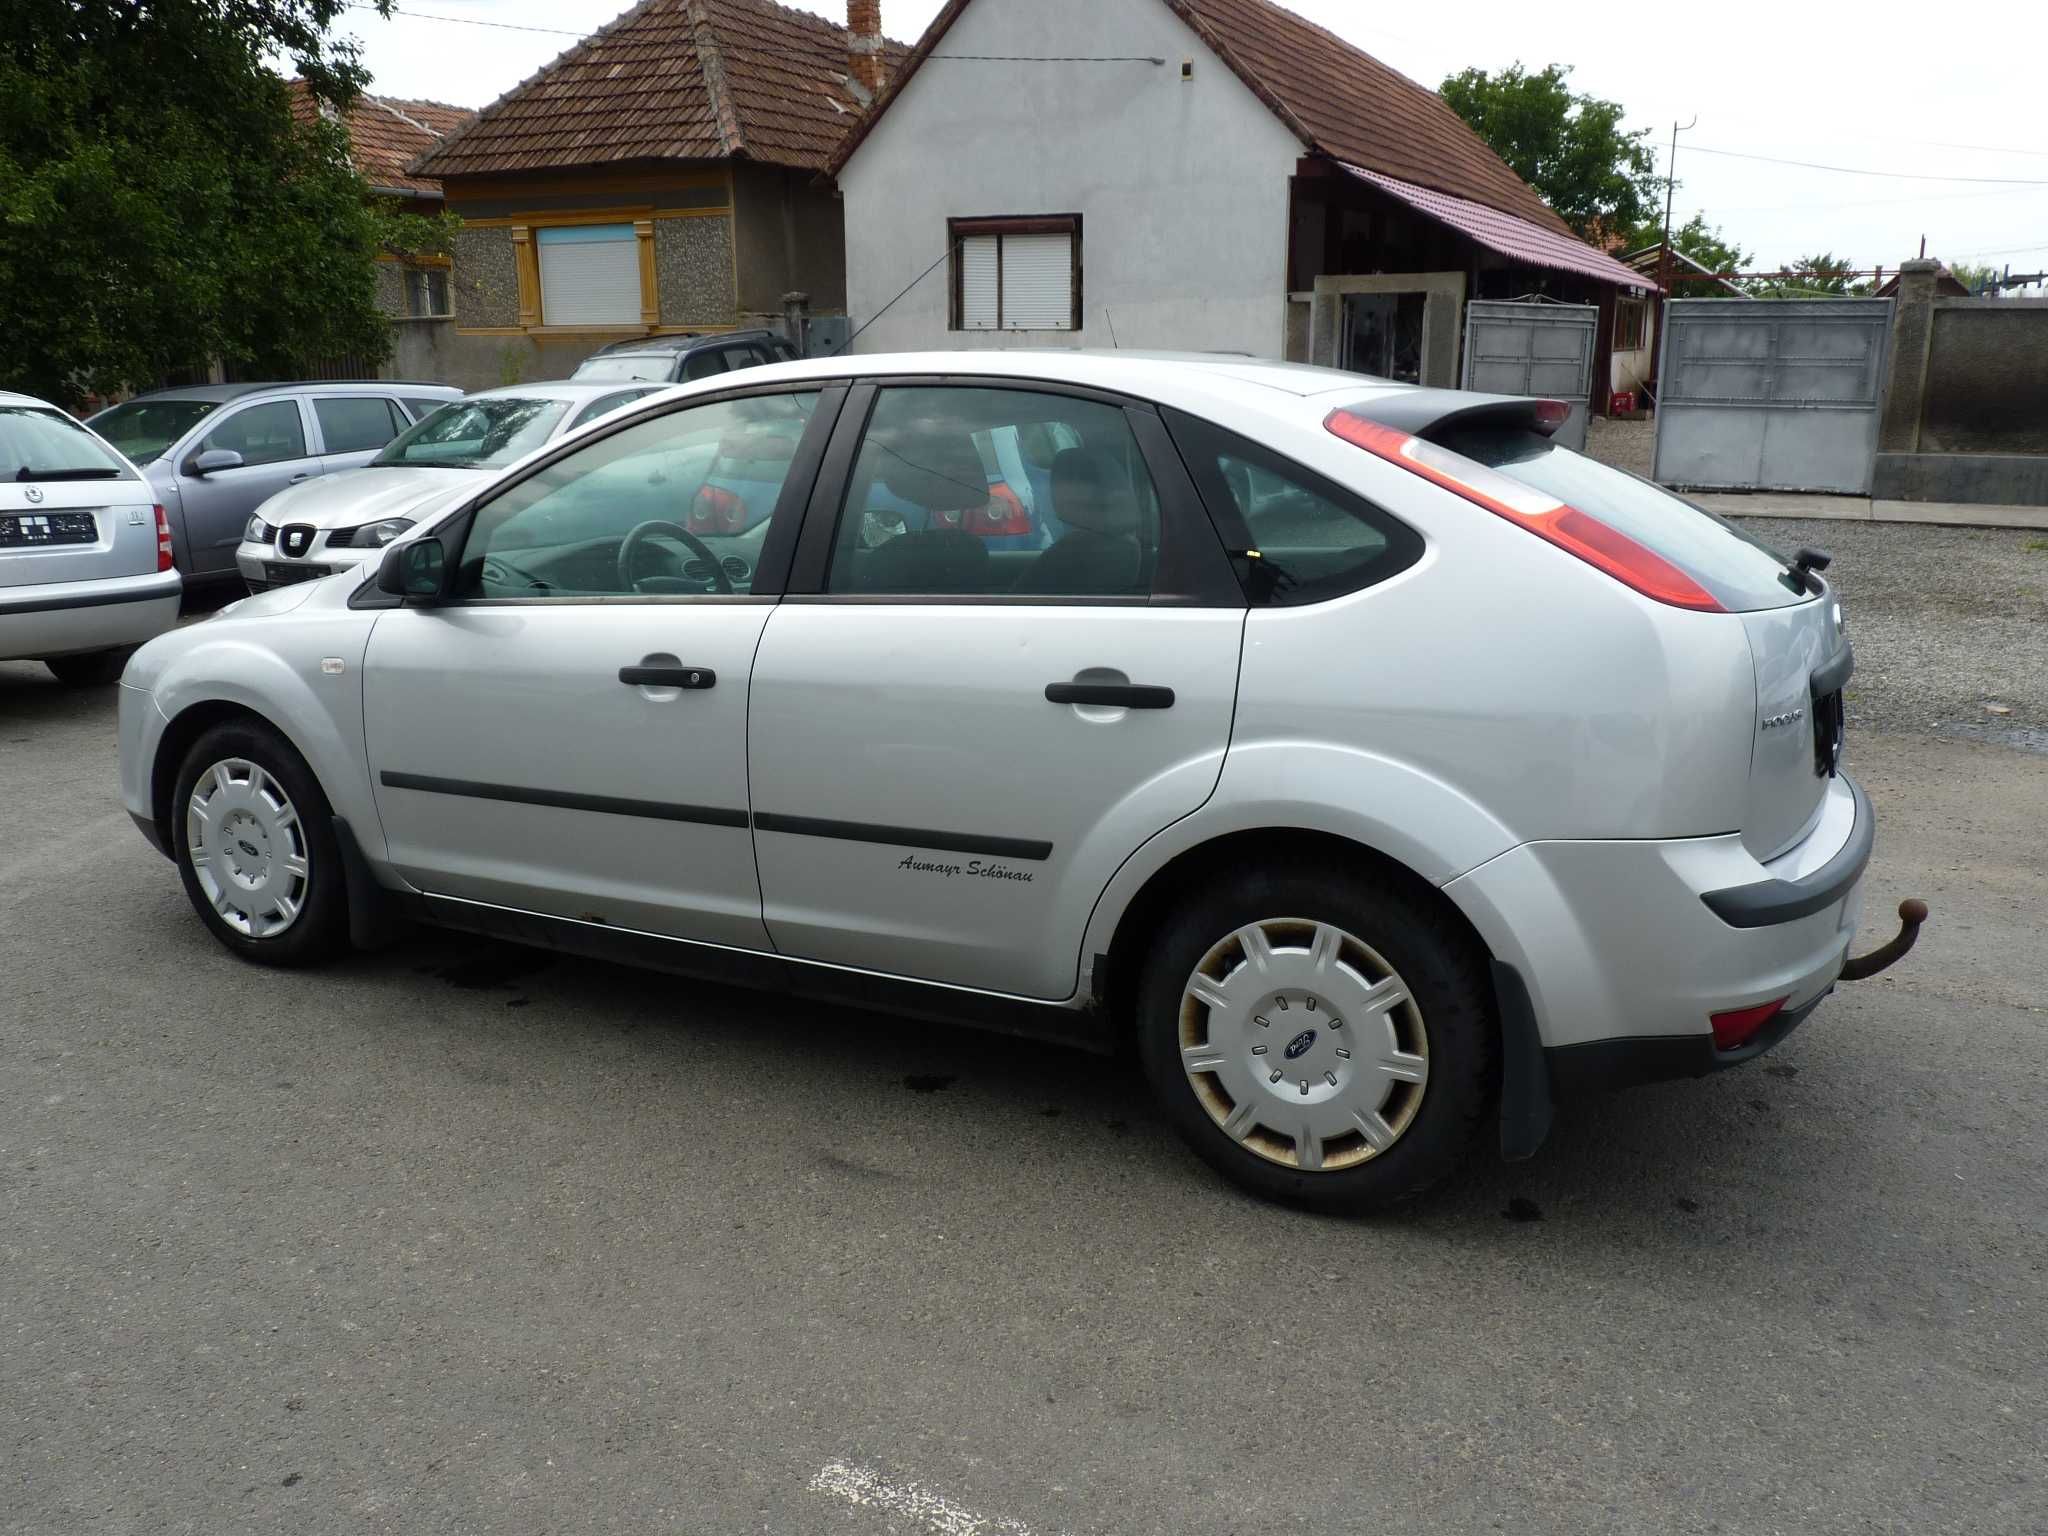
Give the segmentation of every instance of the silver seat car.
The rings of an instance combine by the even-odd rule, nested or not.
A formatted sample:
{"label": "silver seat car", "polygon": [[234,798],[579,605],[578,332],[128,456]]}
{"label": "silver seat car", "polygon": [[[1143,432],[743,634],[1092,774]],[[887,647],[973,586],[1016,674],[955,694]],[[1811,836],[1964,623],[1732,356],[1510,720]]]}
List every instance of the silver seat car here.
{"label": "silver seat car", "polygon": [[1790,562],[1685,502],[1552,443],[1562,404],[1409,388],[1321,370],[1213,358],[1036,353],[857,357],[768,367],[656,396],[515,467],[389,548],[376,571],[264,593],[139,652],[120,693],[122,797],[219,941],[250,960],[296,966],[377,939],[404,918],[847,1003],[1038,1033],[1105,1049],[1130,1038],[1171,1120],[1216,1168],[1262,1194],[1332,1210],[1383,1207],[1433,1187],[1487,1131],[1514,1157],[1540,1144],[1554,1103],[1603,1084],[1705,1072],[1753,1059],[1806,1017],[1845,972],[1874,833],[1870,800],[1842,770],[1842,693],[1852,654],[1817,551]]}
{"label": "silver seat car", "polygon": [[234,553],[252,512],[285,488],[365,464],[396,435],[462,393],[451,386],[393,381],[357,381],[202,385],[147,393],[93,415],[87,423],[144,470],[168,516],[177,568],[195,585],[238,577]]}
{"label": "silver seat car", "polygon": [[659,384],[582,383],[562,381],[485,390],[441,406],[384,445],[365,465],[291,486],[262,503],[247,521],[235,561],[250,592],[314,578],[380,558],[383,548],[442,503],[466,494],[483,474],[506,467],[542,445],[664,387]]}
{"label": "silver seat car", "polygon": [[61,682],[108,685],[119,675],[133,647],[175,625],[182,584],[170,558],[170,533],[150,486],[133,464],[57,407],[25,395],[0,393],[0,659],[41,660]]}

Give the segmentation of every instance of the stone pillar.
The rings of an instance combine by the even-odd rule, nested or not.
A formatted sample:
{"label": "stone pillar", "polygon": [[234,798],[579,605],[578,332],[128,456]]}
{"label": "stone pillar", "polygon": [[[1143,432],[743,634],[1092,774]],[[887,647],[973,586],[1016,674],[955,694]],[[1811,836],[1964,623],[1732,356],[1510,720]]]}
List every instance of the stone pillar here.
{"label": "stone pillar", "polygon": [[1921,425],[1940,263],[1931,259],[1914,259],[1902,263],[1894,309],[1889,368],[1877,446],[1884,453],[1919,453]]}
{"label": "stone pillar", "polygon": [[808,356],[807,336],[809,309],[809,293],[804,291],[792,291],[782,294],[784,330],[785,337],[801,356]]}

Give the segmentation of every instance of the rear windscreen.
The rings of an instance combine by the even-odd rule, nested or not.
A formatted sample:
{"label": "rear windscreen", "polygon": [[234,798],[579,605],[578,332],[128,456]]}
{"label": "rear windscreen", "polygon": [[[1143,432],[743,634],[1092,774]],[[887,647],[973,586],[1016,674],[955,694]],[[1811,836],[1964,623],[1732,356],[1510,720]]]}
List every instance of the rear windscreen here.
{"label": "rear windscreen", "polygon": [[30,482],[43,480],[132,478],[131,474],[94,434],[60,411],[42,407],[0,406],[0,480]]}
{"label": "rear windscreen", "polygon": [[1788,573],[1789,561],[1728,522],[1642,478],[1576,453],[1528,429],[1452,428],[1426,436],[1444,448],[1489,467],[1598,519],[1680,568],[1732,613],[1793,605],[1805,598]]}

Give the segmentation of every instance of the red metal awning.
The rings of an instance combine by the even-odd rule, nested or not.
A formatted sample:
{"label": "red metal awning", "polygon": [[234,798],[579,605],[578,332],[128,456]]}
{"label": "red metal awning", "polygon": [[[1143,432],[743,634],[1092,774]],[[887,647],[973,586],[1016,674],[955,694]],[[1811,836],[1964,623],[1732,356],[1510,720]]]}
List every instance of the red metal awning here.
{"label": "red metal awning", "polygon": [[1522,263],[1575,273],[1613,286],[1656,292],[1656,284],[1648,277],[1567,234],[1551,231],[1509,214],[1360,167],[1344,164],[1345,171],[1396,197],[1422,213],[1503,256]]}

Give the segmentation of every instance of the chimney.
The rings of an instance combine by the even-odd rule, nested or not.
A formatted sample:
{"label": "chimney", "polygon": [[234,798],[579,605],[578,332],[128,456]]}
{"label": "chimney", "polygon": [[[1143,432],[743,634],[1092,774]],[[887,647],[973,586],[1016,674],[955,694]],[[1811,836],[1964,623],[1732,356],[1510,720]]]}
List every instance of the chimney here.
{"label": "chimney", "polygon": [[885,78],[880,0],[847,0],[847,42],[850,76],[870,100],[881,91]]}

